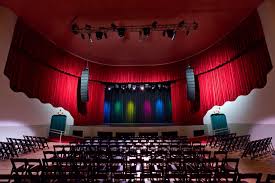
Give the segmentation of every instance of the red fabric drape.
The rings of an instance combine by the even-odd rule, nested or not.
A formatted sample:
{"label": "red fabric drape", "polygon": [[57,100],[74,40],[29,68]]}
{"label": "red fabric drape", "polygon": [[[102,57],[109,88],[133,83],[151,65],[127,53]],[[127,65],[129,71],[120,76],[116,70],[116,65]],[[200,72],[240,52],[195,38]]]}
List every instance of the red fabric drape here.
{"label": "red fabric drape", "polygon": [[[160,66],[138,66],[134,67],[108,66],[89,63],[90,74],[89,91],[90,101],[84,106],[80,106],[77,102],[77,84],[82,71],[86,65],[86,61],[71,55],[64,51],[58,48],[39,34],[33,31],[19,19],[17,23],[8,59],[5,70],[5,74],[9,77],[13,91],[21,91],[25,93],[30,97],[34,97],[39,99],[45,103],[50,103],[55,106],[61,106],[70,112],[74,118],[77,125],[101,124],[103,122],[104,90],[104,86],[99,82],[153,82],[174,81],[171,90],[173,120],[175,124],[183,125],[196,124],[202,124],[202,119],[206,111],[215,105],[222,105],[224,102],[234,100],[240,95],[247,95],[252,89],[263,87],[266,82],[266,76],[272,67],[258,15],[254,12],[250,17],[245,20],[241,25],[219,42],[209,49],[198,55],[184,61],[172,64]],[[187,101],[186,92],[185,69],[188,63],[194,68],[199,84],[199,103],[193,104]]]}

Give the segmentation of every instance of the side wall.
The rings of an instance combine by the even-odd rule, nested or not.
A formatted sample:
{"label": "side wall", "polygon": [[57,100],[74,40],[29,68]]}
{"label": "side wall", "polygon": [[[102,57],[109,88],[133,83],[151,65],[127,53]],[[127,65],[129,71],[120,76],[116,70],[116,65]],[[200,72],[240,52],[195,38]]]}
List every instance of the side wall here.
{"label": "side wall", "polygon": [[48,104],[43,104],[37,99],[29,99],[25,94],[21,93],[16,93],[11,90],[9,86],[9,80],[4,74],[4,70],[10,46],[12,38],[13,32],[17,18],[11,11],[5,8],[0,7],[0,69],[0,133],[0,141],[3,141],[7,137],[11,136],[20,138],[25,134],[32,135],[47,136],[50,123],[51,116],[58,113],[60,109],[64,114],[68,116],[67,125],[73,125],[73,119],[69,113],[61,108],[55,108]]}
{"label": "side wall", "polygon": [[[266,86],[262,89],[254,89],[249,95],[245,96],[239,96],[235,101],[231,102],[227,102],[222,106],[220,106],[220,111],[226,115],[229,126],[232,132],[237,132],[240,134],[251,134],[252,139],[257,139],[272,136],[273,138],[273,144],[275,144],[275,77],[275,69],[274,69],[268,74],[268,78]],[[275,15],[275,0],[265,0],[262,5],[258,8],[258,12],[260,16],[266,40],[273,66],[275,67],[275,21],[274,23]],[[208,129],[211,129],[210,123],[211,124],[210,116],[216,109],[217,111],[218,105],[209,110],[204,118],[204,124],[208,124]]]}

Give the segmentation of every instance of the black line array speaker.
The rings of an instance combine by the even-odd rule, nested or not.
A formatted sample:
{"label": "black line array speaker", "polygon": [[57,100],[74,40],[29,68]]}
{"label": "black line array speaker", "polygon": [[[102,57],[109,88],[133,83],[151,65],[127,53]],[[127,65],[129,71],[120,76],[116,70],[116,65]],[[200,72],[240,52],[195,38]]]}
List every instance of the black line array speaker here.
{"label": "black line array speaker", "polygon": [[80,92],[81,102],[86,103],[84,102],[88,102],[89,98],[88,97],[88,90],[89,74],[89,70],[90,69],[86,68],[82,71],[80,85]]}
{"label": "black line array speaker", "polygon": [[186,73],[187,89],[187,99],[191,101],[195,101],[195,88],[196,90],[195,85],[196,87],[195,82],[195,78],[194,71],[189,65],[186,69]]}

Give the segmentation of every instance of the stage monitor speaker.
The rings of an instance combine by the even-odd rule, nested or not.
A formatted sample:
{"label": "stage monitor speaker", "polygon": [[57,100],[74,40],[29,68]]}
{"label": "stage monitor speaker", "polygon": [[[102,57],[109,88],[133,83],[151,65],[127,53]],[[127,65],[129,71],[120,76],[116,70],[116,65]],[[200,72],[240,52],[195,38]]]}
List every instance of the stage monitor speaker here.
{"label": "stage monitor speaker", "polygon": [[178,136],[178,132],[176,131],[169,131],[165,132],[161,132],[161,135],[165,137],[177,137]]}
{"label": "stage monitor speaker", "polygon": [[186,73],[187,89],[187,99],[191,101],[195,101],[195,78],[194,71],[189,65],[186,69]]}
{"label": "stage monitor speaker", "polygon": [[193,133],[194,137],[203,136],[204,134],[204,130],[194,130]]}
{"label": "stage monitor speaker", "polygon": [[108,138],[112,138],[112,132],[99,132],[101,131],[97,132],[97,136],[99,137]]}
{"label": "stage monitor speaker", "polygon": [[74,137],[75,136],[82,137],[83,135],[83,131],[81,130],[73,130],[72,132]]}
{"label": "stage monitor speaker", "polygon": [[88,97],[88,90],[89,74],[89,70],[90,69],[86,68],[82,71],[80,85],[80,92],[81,102],[86,103],[84,102],[88,102],[89,98]]}

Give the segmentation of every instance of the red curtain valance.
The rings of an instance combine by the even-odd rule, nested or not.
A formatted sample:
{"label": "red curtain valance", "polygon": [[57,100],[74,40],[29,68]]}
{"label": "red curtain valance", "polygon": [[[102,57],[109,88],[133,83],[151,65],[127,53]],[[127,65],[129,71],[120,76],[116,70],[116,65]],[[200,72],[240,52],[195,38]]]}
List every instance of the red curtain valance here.
{"label": "red curtain valance", "polygon": [[[212,47],[200,54],[184,61],[172,64],[160,66],[136,66],[131,67],[98,65],[99,64],[89,63],[90,75],[91,81],[89,84],[89,96],[91,100],[84,106],[78,103],[77,96],[77,92],[78,82],[81,72],[86,65],[86,61],[76,57],[58,48],[42,36],[34,31],[26,25],[19,19],[16,26],[5,71],[5,73],[10,80],[11,88],[15,91],[20,91],[25,93],[30,97],[34,97],[39,99],[45,103],[50,103],[55,106],[61,106],[70,112],[74,118],[77,125],[99,124],[103,123],[104,87],[100,82],[152,82],[173,81],[171,94],[172,98],[172,105],[173,121],[177,124],[183,125],[192,124],[202,124],[202,119],[206,111],[215,105],[222,105],[225,101],[234,100],[240,95],[247,95],[252,89],[263,87],[266,82],[266,76],[272,67],[261,26],[260,20],[257,14],[253,13],[249,18],[242,22],[240,26]],[[188,102],[186,96],[185,69],[188,64],[192,66],[198,79],[199,87],[199,101],[196,105]]]}

